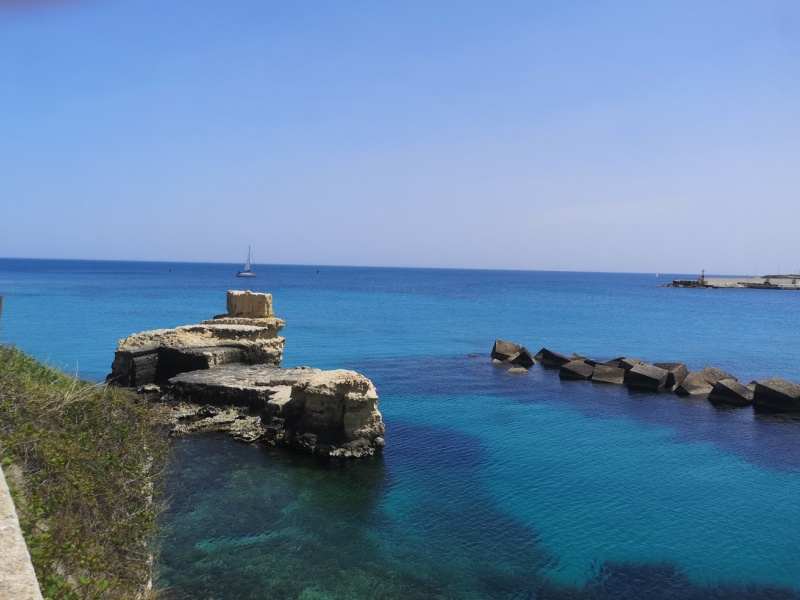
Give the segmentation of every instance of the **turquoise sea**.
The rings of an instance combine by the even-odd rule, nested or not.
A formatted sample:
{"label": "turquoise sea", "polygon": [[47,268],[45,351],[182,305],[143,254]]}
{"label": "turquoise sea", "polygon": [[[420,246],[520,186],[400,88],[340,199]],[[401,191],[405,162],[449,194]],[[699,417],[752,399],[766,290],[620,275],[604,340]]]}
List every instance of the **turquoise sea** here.
{"label": "turquoise sea", "polygon": [[330,461],[207,435],[176,439],[159,579],[171,598],[226,599],[434,598],[479,599],[800,598],[800,419],[756,415],[749,409],[725,409],[668,394],[632,393],[622,387],[560,381],[556,372],[536,366],[526,375],[513,376],[488,360],[494,338],[603,359],[623,355],[654,361],[683,361],[696,370],[712,363],[746,381],[778,376],[800,383],[800,295],[785,291],[661,289],[657,284],[688,275],[445,270],[308,266],[260,266],[258,279],[246,281],[233,277],[240,265],[0,259],[0,339],[87,379],[101,381],[109,370],[117,340],[137,331],[193,323],[225,311],[225,290],[247,288],[273,293],[276,314],[286,320],[284,365],[358,369],[376,383],[387,428],[385,454],[365,461]]}

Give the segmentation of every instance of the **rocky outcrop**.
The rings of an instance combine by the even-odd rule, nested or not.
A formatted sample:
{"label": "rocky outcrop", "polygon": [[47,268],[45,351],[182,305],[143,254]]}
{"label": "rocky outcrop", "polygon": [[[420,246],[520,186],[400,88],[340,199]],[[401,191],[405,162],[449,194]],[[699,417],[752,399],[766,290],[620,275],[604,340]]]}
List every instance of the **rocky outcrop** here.
{"label": "rocky outcrop", "polygon": [[134,334],[120,341],[116,350],[111,373],[106,379],[111,384],[128,387],[137,387],[153,383],[162,383],[183,372],[211,368],[230,363],[261,364],[280,364],[285,340],[278,335],[285,325],[285,321],[274,317],[271,294],[229,291],[227,301],[230,312],[199,324],[150,331]]}
{"label": "rocky outcrop", "polygon": [[285,339],[278,336],[285,323],[274,315],[271,295],[229,290],[227,297],[227,313],[198,324],[135,334],[119,342],[108,383],[135,388],[150,398],[160,397],[172,407],[173,434],[210,430],[226,431],[238,439],[250,442],[259,441],[332,457],[355,457],[371,455],[383,448],[385,427],[377,407],[378,396],[373,384],[363,375],[346,370],[323,371],[306,367],[287,369],[279,368]]}
{"label": "rocky outcrop", "polygon": [[772,378],[756,384],[753,399],[753,403],[754,407],[760,410],[775,412],[800,412],[800,386],[779,378]]}
{"label": "rocky outcrop", "polygon": [[[356,457],[370,455],[383,448],[385,427],[377,407],[378,396],[374,386],[365,376],[346,370],[324,371],[305,367],[289,369],[268,365],[227,365],[214,369],[185,373],[172,378],[165,387],[167,400],[180,406],[214,405],[218,410],[207,410],[206,428],[229,430],[231,425],[238,425],[238,431],[231,431],[235,436],[248,441],[260,441],[333,457]],[[189,413],[190,418],[198,415]]]}
{"label": "rocky outcrop", "polygon": [[711,391],[708,396],[708,400],[715,404],[723,404],[737,406],[750,406],[753,402],[754,392],[736,381],[732,379],[724,379],[715,383]]}

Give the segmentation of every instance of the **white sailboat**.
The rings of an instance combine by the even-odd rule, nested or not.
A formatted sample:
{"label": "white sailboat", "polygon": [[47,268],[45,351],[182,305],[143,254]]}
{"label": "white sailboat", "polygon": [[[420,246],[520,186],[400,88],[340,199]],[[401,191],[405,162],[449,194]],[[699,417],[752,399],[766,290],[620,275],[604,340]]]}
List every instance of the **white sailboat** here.
{"label": "white sailboat", "polygon": [[237,272],[236,277],[256,277],[256,273],[251,270],[252,259],[250,246],[248,246],[248,255],[243,270]]}

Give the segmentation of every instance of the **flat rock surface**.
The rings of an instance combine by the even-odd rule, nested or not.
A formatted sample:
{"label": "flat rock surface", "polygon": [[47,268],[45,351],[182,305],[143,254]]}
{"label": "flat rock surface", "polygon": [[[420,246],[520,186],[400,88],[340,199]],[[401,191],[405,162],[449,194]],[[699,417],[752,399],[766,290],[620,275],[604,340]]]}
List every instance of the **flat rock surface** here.
{"label": "flat rock surface", "polygon": [[315,374],[323,372],[321,370],[307,367],[285,368],[272,365],[246,365],[238,363],[218,366],[213,369],[193,371],[180,374],[170,379],[170,384],[178,384],[183,383],[197,385],[204,385],[243,389],[261,389],[269,387],[292,385],[311,378]]}

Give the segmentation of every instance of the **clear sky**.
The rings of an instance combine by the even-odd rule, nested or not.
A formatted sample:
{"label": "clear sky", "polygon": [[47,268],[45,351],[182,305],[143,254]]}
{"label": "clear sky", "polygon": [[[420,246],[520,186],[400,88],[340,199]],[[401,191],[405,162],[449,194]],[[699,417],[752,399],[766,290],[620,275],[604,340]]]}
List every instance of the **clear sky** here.
{"label": "clear sky", "polygon": [[799,0],[404,0],[400,1],[312,0],[22,0],[0,2],[0,256],[185,261],[243,262],[250,243],[257,263],[323,264],[644,272],[746,274],[796,270],[800,265],[800,6]]}

